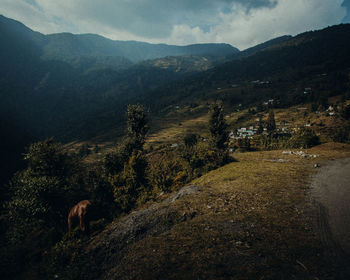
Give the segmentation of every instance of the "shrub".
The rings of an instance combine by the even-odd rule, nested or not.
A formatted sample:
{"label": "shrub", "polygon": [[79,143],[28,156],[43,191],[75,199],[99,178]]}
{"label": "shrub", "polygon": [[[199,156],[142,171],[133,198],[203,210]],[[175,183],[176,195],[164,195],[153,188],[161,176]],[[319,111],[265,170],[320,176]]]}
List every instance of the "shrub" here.
{"label": "shrub", "polygon": [[133,153],[126,163],[124,164],[124,168],[122,173],[117,175],[112,176],[110,181],[114,187],[114,197],[118,207],[121,211],[126,212],[130,211],[134,207],[136,202],[141,194],[148,191],[148,185],[147,180],[145,174],[147,167],[147,162],[142,152],[138,151]]}
{"label": "shrub", "polygon": [[344,127],[336,130],[333,133],[332,139],[334,142],[347,143],[350,141],[350,125],[348,125]]}
{"label": "shrub", "polygon": [[169,192],[176,188],[176,187],[185,183],[189,177],[188,166],[186,162],[173,151],[167,151],[167,152],[154,155],[149,159],[148,173],[150,185],[157,190]]}
{"label": "shrub", "polygon": [[319,136],[316,135],[313,130],[304,128],[301,128],[298,132],[293,135],[292,136],[288,141],[288,146],[291,148],[309,148],[314,146],[320,144],[320,141]]}

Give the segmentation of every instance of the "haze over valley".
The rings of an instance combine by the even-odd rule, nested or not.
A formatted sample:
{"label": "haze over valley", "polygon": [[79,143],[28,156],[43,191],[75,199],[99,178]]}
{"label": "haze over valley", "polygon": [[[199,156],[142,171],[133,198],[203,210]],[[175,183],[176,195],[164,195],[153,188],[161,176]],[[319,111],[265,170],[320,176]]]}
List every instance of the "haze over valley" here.
{"label": "haze over valley", "polygon": [[350,32],[348,0],[258,0],[176,1],[100,1],[98,5],[94,1],[0,0],[1,13],[0,18],[0,152],[0,279],[350,279],[347,205],[349,197],[347,172],[350,154]]}

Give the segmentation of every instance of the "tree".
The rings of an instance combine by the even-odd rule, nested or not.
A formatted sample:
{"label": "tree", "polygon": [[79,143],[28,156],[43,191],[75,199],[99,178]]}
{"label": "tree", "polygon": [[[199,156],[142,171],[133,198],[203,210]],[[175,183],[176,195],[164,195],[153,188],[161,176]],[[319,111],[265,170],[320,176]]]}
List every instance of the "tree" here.
{"label": "tree", "polygon": [[147,124],[148,120],[144,109],[141,105],[137,104],[138,105],[128,105],[126,114],[127,120],[127,142],[132,150],[133,151],[143,151],[143,146],[145,142],[147,132],[148,132],[149,128]]}
{"label": "tree", "polygon": [[10,225],[10,232],[11,239],[18,240],[30,235],[31,232],[38,232],[43,231],[53,233],[58,238],[65,229],[66,215],[69,207],[75,199],[80,191],[77,186],[74,186],[75,180],[74,176],[78,173],[73,159],[63,152],[61,145],[54,142],[51,138],[46,140],[32,144],[23,158],[27,161],[27,168],[15,174],[10,183],[12,194],[11,200],[7,203],[8,214]]}
{"label": "tree", "polygon": [[264,130],[262,118],[263,117],[259,116],[259,120],[258,125],[257,134],[259,134],[259,135],[263,133]]}
{"label": "tree", "polygon": [[273,110],[270,110],[269,113],[266,125],[267,129],[267,131],[270,135],[271,134],[275,131],[276,127],[275,119]]}
{"label": "tree", "polygon": [[145,142],[147,131],[148,133],[149,128],[147,124],[148,120],[144,108],[140,105],[128,105],[126,115],[127,120],[126,123],[127,128],[126,131],[126,135],[123,140],[121,144],[118,145],[115,151],[110,153],[106,154],[104,161],[104,165],[106,174],[115,174],[123,171],[124,166],[128,161],[132,154],[139,151],[143,152],[143,146]]}
{"label": "tree", "polygon": [[301,128],[298,132],[293,135],[288,141],[289,147],[294,148],[310,148],[312,147],[320,144],[320,140],[319,136],[317,136],[313,130],[305,128]]}
{"label": "tree", "polygon": [[226,149],[226,143],[228,139],[228,134],[226,130],[227,129],[227,125],[224,118],[224,114],[223,107],[222,103],[220,103],[216,102],[216,103],[211,104],[209,112],[210,116],[209,120],[210,140],[211,145],[216,148],[222,150]]}
{"label": "tree", "polygon": [[147,121],[148,123],[147,116],[144,109],[141,105],[129,105],[126,112],[127,122],[127,133],[122,144],[119,145],[116,152],[112,153],[106,155],[104,164],[106,173],[109,177],[109,181],[114,188],[114,198],[120,209],[125,212],[131,210],[142,193],[147,191],[148,184],[145,173],[148,165],[145,157],[143,148],[148,130]]}

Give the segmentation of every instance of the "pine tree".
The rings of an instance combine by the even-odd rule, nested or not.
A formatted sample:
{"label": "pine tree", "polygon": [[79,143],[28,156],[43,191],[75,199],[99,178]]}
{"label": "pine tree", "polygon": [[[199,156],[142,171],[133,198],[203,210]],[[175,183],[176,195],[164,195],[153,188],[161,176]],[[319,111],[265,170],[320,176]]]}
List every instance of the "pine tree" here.
{"label": "pine tree", "polygon": [[275,119],[273,110],[270,110],[267,121],[267,131],[270,135],[271,134],[275,131],[276,127]]}
{"label": "pine tree", "polygon": [[142,194],[147,192],[148,184],[146,176],[146,170],[148,166],[147,161],[146,161],[143,148],[148,130],[147,121],[147,116],[144,109],[141,105],[129,105],[126,112],[127,122],[127,134],[123,142],[115,153],[107,154],[105,160],[105,167],[106,173],[110,175],[110,182],[114,188],[114,198],[120,210],[126,212],[132,209]]}
{"label": "pine tree", "polygon": [[144,143],[145,143],[146,135],[149,129],[147,125],[148,120],[144,109],[141,105],[137,104],[138,105],[128,105],[126,114],[127,120],[127,141],[126,141],[132,150],[132,151],[142,151]]}
{"label": "pine tree", "polygon": [[263,122],[261,116],[259,116],[259,120],[258,125],[257,134],[259,134],[259,135],[263,133],[264,129],[263,126]]}
{"label": "pine tree", "polygon": [[213,147],[223,150],[226,148],[226,143],[228,139],[228,134],[226,130],[227,129],[227,125],[224,118],[223,106],[222,103],[220,103],[216,102],[216,103],[211,104],[209,113],[210,113],[209,125],[210,135],[210,142]]}

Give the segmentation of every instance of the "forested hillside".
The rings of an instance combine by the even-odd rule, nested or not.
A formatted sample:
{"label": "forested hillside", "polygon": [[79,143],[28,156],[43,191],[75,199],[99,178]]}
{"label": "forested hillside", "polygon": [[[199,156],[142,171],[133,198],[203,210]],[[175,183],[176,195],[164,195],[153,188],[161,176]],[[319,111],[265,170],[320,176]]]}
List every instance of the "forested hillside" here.
{"label": "forested hillside", "polygon": [[[148,43],[113,41],[93,34],[75,35],[66,33],[45,35],[32,31],[20,23],[0,16],[0,60],[0,128],[1,132],[0,223],[0,278],[9,279],[130,279],[130,274],[135,278],[191,278],[228,278],[236,276],[272,279],[326,279],[336,267],[332,260],[327,263],[329,253],[315,234],[312,215],[321,210],[309,205],[308,186],[310,176],[329,159],[349,156],[350,128],[350,25],[339,25],[294,36],[282,36],[241,52],[227,44],[208,44],[184,46],[153,45]],[[80,201],[84,201],[85,211],[68,211]],[[70,225],[74,218],[80,218],[80,229]],[[344,275],[348,272],[342,267],[337,275]],[[341,143],[318,145],[330,141]]]}
{"label": "forested hillside", "polygon": [[[346,91],[348,84],[348,72],[350,65],[350,57],[348,52],[350,25],[346,24],[327,28],[319,31],[309,32],[293,37],[284,38],[280,43],[278,39],[276,44],[272,44],[258,52],[247,50],[247,56],[244,51],[240,54],[241,58],[228,62],[202,73],[170,83],[144,96],[144,102],[160,109],[169,104],[197,103],[203,100],[214,100],[219,99],[232,106],[239,104],[256,104],[262,100],[270,98],[279,99],[280,105],[287,106],[307,101],[311,102],[325,99],[333,95],[342,94]],[[307,87],[313,87],[313,95],[305,95],[303,90]]]}
{"label": "forested hillside", "polygon": [[[183,47],[163,45],[155,45],[139,42],[133,42],[113,41],[97,35],[82,35],[64,34],[45,35],[32,31],[19,22],[0,16],[1,58],[2,63],[0,84],[1,108],[2,118],[9,120],[19,126],[25,126],[34,136],[43,137],[53,135],[60,139],[71,139],[95,135],[107,118],[118,123],[120,108],[125,108],[127,101],[161,85],[178,78],[184,74],[208,69],[212,64],[203,63],[197,67],[192,62],[191,55],[200,56],[210,56],[213,60],[228,55],[239,51],[229,45],[217,44],[192,45]],[[188,55],[182,59],[184,65],[181,69],[163,67],[151,62],[138,65],[134,63],[142,60],[181,55]],[[96,123],[88,116],[97,116]],[[107,116],[101,116],[102,111]]]}

